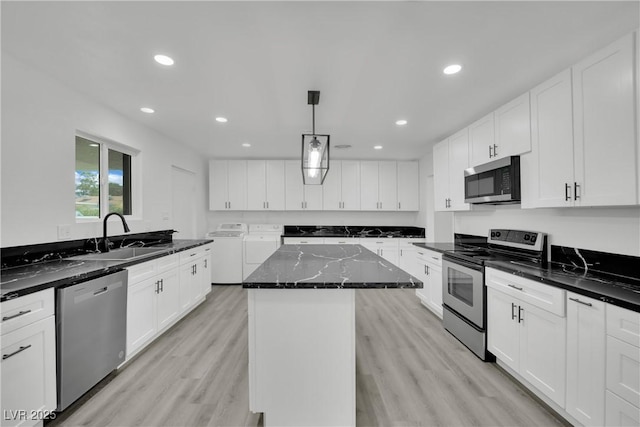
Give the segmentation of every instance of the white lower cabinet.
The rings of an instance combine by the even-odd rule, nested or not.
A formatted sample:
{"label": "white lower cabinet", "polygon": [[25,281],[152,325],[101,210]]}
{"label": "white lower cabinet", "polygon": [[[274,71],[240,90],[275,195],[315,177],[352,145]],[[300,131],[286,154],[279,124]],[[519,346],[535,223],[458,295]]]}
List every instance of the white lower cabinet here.
{"label": "white lower cabinet", "polygon": [[414,272],[415,270],[414,266],[416,261],[416,252],[419,248],[412,243],[424,243],[426,239],[422,238],[398,238],[398,261],[397,266],[403,270],[415,276]]}
{"label": "white lower cabinet", "polygon": [[606,396],[605,419],[606,425],[629,425],[636,426],[640,425],[640,313],[609,304],[606,308]]}
{"label": "white lower cabinet", "polygon": [[442,255],[437,252],[421,248],[417,248],[414,258],[414,270],[409,272],[415,276],[423,282],[423,288],[416,289],[416,294],[424,305],[441,318],[443,317],[442,300]]}
{"label": "white lower cabinet", "polygon": [[551,400],[563,408],[565,403],[566,367],[566,322],[564,304],[565,291],[506,273],[486,268],[487,298],[487,319],[488,349],[501,361]]}
{"label": "white lower cabinet", "polygon": [[567,292],[567,380],[566,411],[573,417],[585,426],[600,426],[604,425],[605,396],[605,303],[601,301],[576,294]]}
{"label": "white lower cabinet", "polygon": [[360,239],[360,244],[383,258],[388,261],[396,265],[398,264],[398,243],[396,239],[384,238],[380,239],[368,238]]}
{"label": "white lower cabinet", "polygon": [[[2,321],[2,329],[1,394],[2,426],[34,426],[56,409],[56,357],[54,299],[54,288],[42,291],[1,303]],[[41,307],[34,310],[21,308],[23,304]]]}
{"label": "white lower cabinet", "polygon": [[129,272],[127,302],[127,361],[202,301],[211,288],[210,272],[211,254],[211,244],[194,248],[177,254],[173,254],[126,268]]}

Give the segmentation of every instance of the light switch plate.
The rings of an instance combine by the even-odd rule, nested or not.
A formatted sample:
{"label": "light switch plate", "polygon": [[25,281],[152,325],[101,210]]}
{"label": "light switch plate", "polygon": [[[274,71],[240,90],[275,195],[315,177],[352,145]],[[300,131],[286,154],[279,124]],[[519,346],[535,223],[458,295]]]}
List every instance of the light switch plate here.
{"label": "light switch plate", "polygon": [[71,237],[71,225],[65,224],[61,225],[58,225],[57,230],[58,235],[58,239],[61,240],[70,239]]}

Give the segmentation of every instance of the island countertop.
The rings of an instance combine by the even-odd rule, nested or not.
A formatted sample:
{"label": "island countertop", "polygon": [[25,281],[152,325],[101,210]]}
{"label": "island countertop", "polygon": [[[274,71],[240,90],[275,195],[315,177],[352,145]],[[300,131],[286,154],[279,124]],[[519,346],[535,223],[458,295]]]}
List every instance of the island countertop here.
{"label": "island countertop", "polygon": [[422,282],[361,245],[283,245],[264,262],[260,267],[244,280],[242,287],[252,289],[278,289],[341,288],[423,288]]}

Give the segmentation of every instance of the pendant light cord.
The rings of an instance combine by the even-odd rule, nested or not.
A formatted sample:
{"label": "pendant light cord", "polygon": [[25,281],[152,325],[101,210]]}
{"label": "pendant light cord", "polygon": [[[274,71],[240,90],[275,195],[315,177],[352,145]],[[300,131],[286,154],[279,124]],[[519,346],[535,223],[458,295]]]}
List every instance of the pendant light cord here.
{"label": "pendant light cord", "polygon": [[315,137],[315,104],[312,104],[312,133]]}

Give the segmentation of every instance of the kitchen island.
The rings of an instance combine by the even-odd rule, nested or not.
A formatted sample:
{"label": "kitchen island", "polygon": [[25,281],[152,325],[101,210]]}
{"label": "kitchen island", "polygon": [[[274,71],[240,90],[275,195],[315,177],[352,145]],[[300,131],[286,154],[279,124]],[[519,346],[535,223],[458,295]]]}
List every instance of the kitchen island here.
{"label": "kitchen island", "polygon": [[283,245],[243,282],[243,287],[248,289],[249,368],[250,411],[262,412],[264,425],[293,426],[356,426],[356,407],[355,290],[373,288],[421,288],[422,282],[360,245]]}

